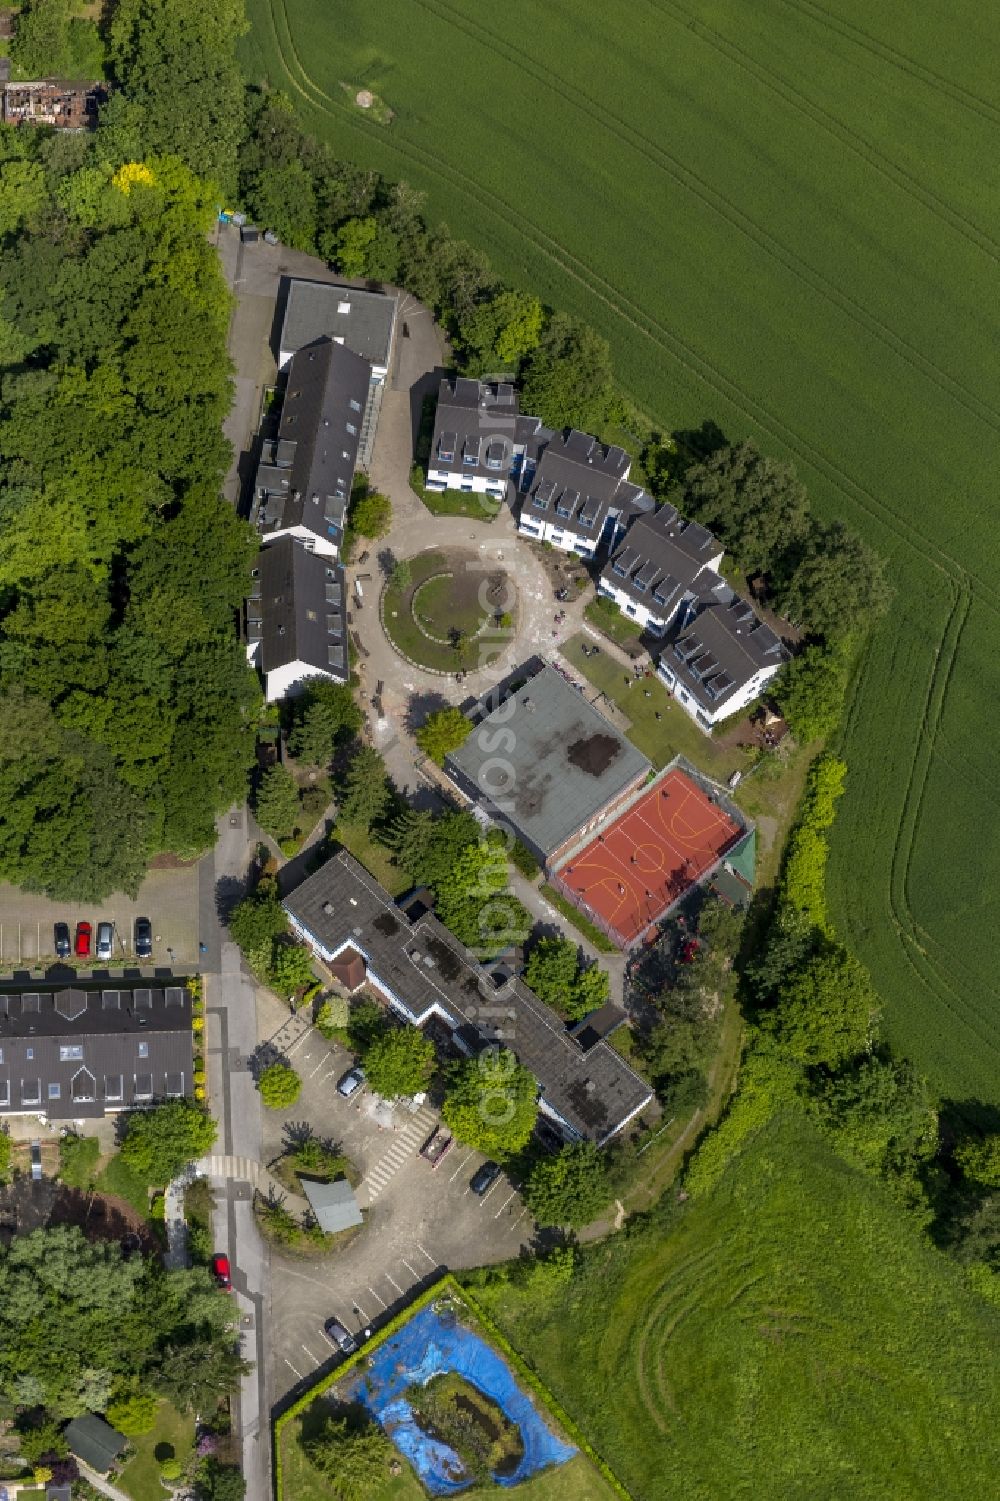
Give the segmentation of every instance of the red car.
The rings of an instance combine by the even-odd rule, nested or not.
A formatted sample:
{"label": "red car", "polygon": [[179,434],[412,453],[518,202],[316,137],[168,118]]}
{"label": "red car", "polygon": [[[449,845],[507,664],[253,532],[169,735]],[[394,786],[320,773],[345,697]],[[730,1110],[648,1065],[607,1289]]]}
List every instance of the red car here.
{"label": "red car", "polygon": [[228,1291],[232,1288],[230,1262],[228,1256],[217,1252],[211,1259],[211,1269],[219,1287],[223,1290]]}
{"label": "red car", "polygon": [[90,922],[82,921],[77,924],[75,936],[74,952],[77,957],[85,958],[90,956],[91,952],[92,927]]}

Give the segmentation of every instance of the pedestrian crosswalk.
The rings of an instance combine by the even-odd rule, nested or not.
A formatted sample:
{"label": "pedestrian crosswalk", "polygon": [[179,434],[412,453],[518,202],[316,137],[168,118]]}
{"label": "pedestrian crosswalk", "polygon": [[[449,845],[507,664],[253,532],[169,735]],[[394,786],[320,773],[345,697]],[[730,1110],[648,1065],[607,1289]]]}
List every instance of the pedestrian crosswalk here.
{"label": "pedestrian crosswalk", "polygon": [[367,1205],[371,1204],[378,1198],[405,1160],[416,1152],[430,1134],[438,1118],[429,1107],[423,1106],[407,1123],[396,1131],[392,1145],[365,1176],[362,1187],[367,1193]]}
{"label": "pedestrian crosswalk", "polygon": [[212,1155],[200,1160],[197,1166],[206,1177],[238,1181],[245,1181],[255,1185],[260,1177],[262,1171],[260,1163],[247,1157],[217,1155]]}

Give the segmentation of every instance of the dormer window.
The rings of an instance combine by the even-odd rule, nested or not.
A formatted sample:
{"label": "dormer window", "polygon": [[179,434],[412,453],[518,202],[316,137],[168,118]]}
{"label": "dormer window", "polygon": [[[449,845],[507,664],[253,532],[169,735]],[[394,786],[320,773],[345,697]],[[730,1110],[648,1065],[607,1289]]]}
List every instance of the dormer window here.
{"label": "dormer window", "polygon": [[624,578],[627,577],[627,571],[621,562],[614,562],[612,565],[612,569],[613,573],[620,577]]}

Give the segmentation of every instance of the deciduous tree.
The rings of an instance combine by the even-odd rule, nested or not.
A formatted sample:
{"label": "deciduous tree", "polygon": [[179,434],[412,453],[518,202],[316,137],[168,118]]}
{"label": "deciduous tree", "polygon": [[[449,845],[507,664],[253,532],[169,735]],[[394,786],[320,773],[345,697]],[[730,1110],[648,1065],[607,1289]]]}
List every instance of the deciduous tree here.
{"label": "deciduous tree", "polygon": [[269,1108],[277,1110],[290,1108],[297,1100],[301,1091],[301,1079],[294,1069],[288,1065],[280,1062],[275,1062],[263,1069],[257,1081],[262,1101]]}
{"label": "deciduous tree", "polygon": [[166,1185],[189,1163],[204,1155],[210,1148],[217,1135],[217,1124],[206,1111],[187,1099],[172,1099],[150,1109],[136,1111],[128,1116],[121,1151],[123,1161],[150,1184]]}
{"label": "deciduous tree", "polygon": [[433,1043],[416,1027],[399,1027],[382,1033],[372,1041],[364,1053],[363,1063],[368,1083],[373,1090],[387,1098],[414,1096],[427,1087],[434,1068],[435,1054]]}
{"label": "deciduous tree", "polygon": [[449,707],[432,712],[416,732],[415,738],[419,747],[439,766],[443,766],[447,755],[465,742],[471,730],[471,721],[456,707]]}
{"label": "deciduous tree", "polygon": [[599,1148],[593,1142],[585,1141],[565,1147],[557,1153],[539,1159],[530,1170],[523,1189],[524,1201],[535,1219],[542,1225],[581,1226],[591,1223],[608,1204],[609,1192],[605,1159]]}
{"label": "deciduous tree", "polygon": [[518,1063],[513,1053],[505,1049],[487,1048],[479,1055],[456,1065],[450,1077],[442,1113],[445,1121],[458,1140],[500,1161],[508,1160],[525,1146],[530,1138],[538,1112],[538,1085],[533,1075]]}

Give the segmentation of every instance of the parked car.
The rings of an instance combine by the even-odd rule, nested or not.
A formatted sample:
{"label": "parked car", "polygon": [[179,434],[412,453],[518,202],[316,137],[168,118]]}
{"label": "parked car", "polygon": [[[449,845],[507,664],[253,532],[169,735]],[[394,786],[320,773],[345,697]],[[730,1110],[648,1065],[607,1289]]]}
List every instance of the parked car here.
{"label": "parked car", "polygon": [[91,952],[92,926],[88,921],[77,922],[75,938],[74,949],[75,957],[84,958],[89,957]]}
{"label": "parked car", "polygon": [[98,923],[96,949],[96,957],[100,960],[109,960],[113,957],[114,949],[114,925],[107,921]]}
{"label": "parked car", "polygon": [[30,1148],[31,1175],[34,1181],[40,1181],[42,1177],[42,1168],[41,1145],[39,1140],[31,1141]]}
{"label": "parked car", "polygon": [[331,1317],[323,1324],[324,1332],[333,1345],[344,1354],[349,1355],[355,1352],[357,1348],[357,1342],[354,1336],[335,1318]]}
{"label": "parked car", "polygon": [[215,1253],[211,1261],[211,1270],[220,1289],[230,1291],[232,1286],[230,1262],[228,1256],[222,1253]]}
{"label": "parked car", "polygon": [[337,1084],[337,1092],[345,1098],[349,1098],[362,1087],[365,1080],[364,1070],[360,1067],[353,1067],[344,1074]]}
{"label": "parked car", "polygon": [[140,959],[147,959],[152,957],[152,926],[150,920],[145,917],[136,917],[134,927],[134,948],[136,957]]}
{"label": "parked car", "polygon": [[70,957],[71,952],[71,935],[69,925],[63,921],[54,924],[54,951],[57,957],[62,958]]}
{"label": "parked car", "polygon": [[501,1167],[494,1161],[486,1161],[476,1171],[470,1181],[470,1187],[473,1193],[481,1197],[485,1195],[498,1179],[501,1173]]}

